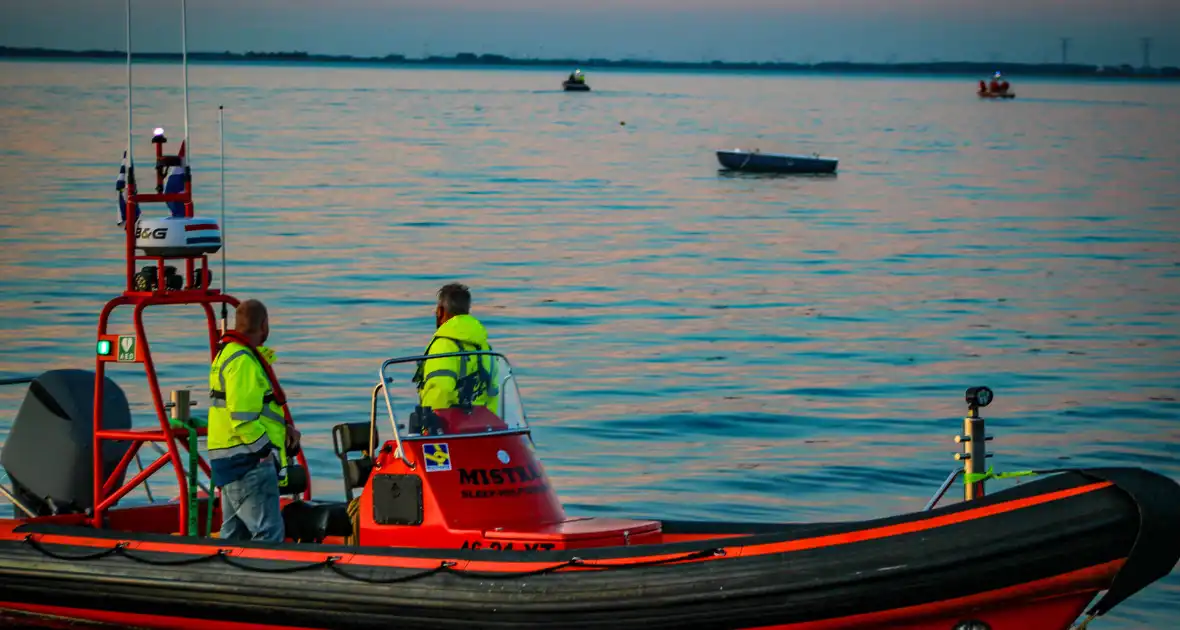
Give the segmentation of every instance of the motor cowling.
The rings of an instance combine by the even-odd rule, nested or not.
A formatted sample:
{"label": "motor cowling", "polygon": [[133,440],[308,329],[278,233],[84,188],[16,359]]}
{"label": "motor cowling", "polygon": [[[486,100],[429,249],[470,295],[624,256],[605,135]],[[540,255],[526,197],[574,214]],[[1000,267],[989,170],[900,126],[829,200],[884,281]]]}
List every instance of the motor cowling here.
{"label": "motor cowling", "polygon": [[[95,372],[82,370],[52,370],[42,374],[32,381],[0,454],[0,463],[12,481],[17,498],[40,515],[84,512],[93,507],[93,419]],[[131,429],[131,415],[126,395],[110,378],[104,378],[103,395],[103,424],[106,429]],[[129,447],[127,442],[104,441],[102,450],[104,477],[112,473]]]}

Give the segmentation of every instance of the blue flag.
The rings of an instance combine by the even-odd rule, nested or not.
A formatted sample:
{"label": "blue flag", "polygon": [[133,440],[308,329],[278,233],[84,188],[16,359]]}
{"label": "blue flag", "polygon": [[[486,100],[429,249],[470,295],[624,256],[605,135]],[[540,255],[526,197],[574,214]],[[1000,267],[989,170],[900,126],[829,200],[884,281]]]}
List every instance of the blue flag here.
{"label": "blue flag", "polygon": [[[187,165],[176,167],[169,167],[165,176],[163,192],[166,194],[178,194],[184,191],[184,176]],[[171,217],[178,218],[184,217],[185,213],[183,202],[167,202],[166,204],[171,212]]]}
{"label": "blue flag", "polygon": [[[116,187],[118,199],[118,214],[117,225],[122,227],[126,219],[126,207],[127,199],[126,184],[128,165],[127,152],[124,151],[121,165],[116,183]],[[136,220],[138,221],[141,212],[137,209],[137,213]]]}

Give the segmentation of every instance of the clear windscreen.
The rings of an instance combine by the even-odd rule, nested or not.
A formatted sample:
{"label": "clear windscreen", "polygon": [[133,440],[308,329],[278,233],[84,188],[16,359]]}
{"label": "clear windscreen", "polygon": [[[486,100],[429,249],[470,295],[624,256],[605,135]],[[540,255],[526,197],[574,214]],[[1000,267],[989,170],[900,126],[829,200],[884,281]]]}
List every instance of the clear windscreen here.
{"label": "clear windscreen", "polygon": [[388,397],[379,392],[378,414],[385,412],[387,423],[390,407],[401,438],[406,439],[485,434],[495,432],[524,430],[528,428],[518,388],[509,362],[499,354],[462,352],[391,360],[383,369]]}

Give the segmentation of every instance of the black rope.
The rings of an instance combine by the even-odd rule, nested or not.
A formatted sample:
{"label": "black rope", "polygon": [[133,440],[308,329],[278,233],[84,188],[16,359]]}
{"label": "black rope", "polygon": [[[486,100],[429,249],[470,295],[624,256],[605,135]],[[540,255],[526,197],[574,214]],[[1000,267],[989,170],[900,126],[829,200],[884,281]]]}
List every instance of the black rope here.
{"label": "black rope", "polygon": [[217,556],[230,566],[244,570],[275,574],[294,573],[322,568],[331,565],[336,557],[330,556],[321,561],[305,565],[300,565],[271,568],[267,568],[240,563],[234,559],[227,550],[222,549],[218,551]]}
{"label": "black rope", "polygon": [[[426,577],[450,570],[455,563],[450,561],[442,561],[438,567],[417,573],[404,576],[389,578],[375,578],[358,575],[344,570],[340,564],[336,562],[340,557],[331,557],[328,566],[335,573],[345,578],[372,584],[393,584],[411,581]],[[372,569],[385,568],[371,565],[358,565],[367,566]],[[455,573],[463,573],[456,570]]]}
{"label": "black rope", "polygon": [[114,547],[90,554],[86,554],[75,556],[64,555],[51,551],[43,546],[30,534],[25,536],[24,541],[28,543],[32,548],[45,555],[58,560],[69,561],[85,561],[101,559],[117,553],[122,547],[124,543],[118,543]]}
{"label": "black rope", "polygon": [[196,564],[213,560],[218,554],[179,559],[157,560],[133,554],[124,546],[120,548],[118,555],[139,563],[157,566],[183,566]]}
{"label": "black rope", "polygon": [[717,548],[692,552],[676,557],[619,564],[587,565],[581,558],[575,557],[566,562],[537,570],[512,573],[500,573],[465,571],[451,571],[456,575],[478,579],[508,579],[541,575],[554,572],[569,567],[575,566],[582,567],[588,570],[611,570],[657,566],[726,555],[725,549]]}
{"label": "black rope", "polygon": [[[89,561],[117,555],[139,563],[157,566],[184,566],[219,560],[230,566],[241,570],[275,574],[293,573],[326,568],[345,578],[373,584],[392,584],[413,581],[444,572],[461,577],[473,579],[516,579],[553,573],[569,567],[582,567],[588,570],[612,570],[663,565],[726,555],[725,550],[720,548],[697,551],[675,557],[622,564],[588,565],[578,557],[540,569],[518,572],[479,572],[453,569],[456,563],[452,561],[441,561],[439,566],[412,574],[389,578],[380,578],[364,576],[345,570],[340,562],[341,556],[329,556],[318,562],[270,568],[241,562],[226,549],[219,549],[213,554],[179,559],[154,559],[130,552],[125,542],[116,543],[113,547],[89,554],[74,556],[60,554],[50,550],[28,534],[23,538],[33,549],[49,557],[64,561]],[[393,568],[374,565],[352,565],[373,570]],[[268,559],[255,559],[263,562]]]}

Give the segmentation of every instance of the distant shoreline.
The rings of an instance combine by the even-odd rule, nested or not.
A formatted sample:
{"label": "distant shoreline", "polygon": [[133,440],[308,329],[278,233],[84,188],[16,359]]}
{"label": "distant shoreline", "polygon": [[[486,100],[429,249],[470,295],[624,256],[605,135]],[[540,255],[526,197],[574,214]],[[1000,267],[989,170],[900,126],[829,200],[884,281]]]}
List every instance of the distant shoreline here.
{"label": "distant shoreline", "polygon": [[[194,62],[321,63],[378,65],[396,67],[449,66],[595,68],[728,71],[780,73],[934,75],[988,76],[998,69],[1006,74],[1031,77],[1092,78],[1126,78],[1173,81],[1180,80],[1180,67],[1136,68],[1129,65],[1105,66],[1082,64],[1009,63],[989,62],[924,62],[900,63],[823,62],[813,64],[778,62],[696,62],[623,59],[549,59],[515,58],[493,54],[460,53],[450,57],[438,56],[411,58],[398,54],[375,57],[313,54],[301,51],[232,53],[228,52],[190,52],[187,57]],[[113,60],[126,59],[125,51],[88,50],[84,51],[0,46],[0,59],[56,60],[69,59]],[[145,61],[181,61],[180,53],[145,53],[134,53],[134,59]]]}

